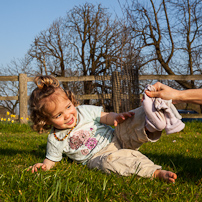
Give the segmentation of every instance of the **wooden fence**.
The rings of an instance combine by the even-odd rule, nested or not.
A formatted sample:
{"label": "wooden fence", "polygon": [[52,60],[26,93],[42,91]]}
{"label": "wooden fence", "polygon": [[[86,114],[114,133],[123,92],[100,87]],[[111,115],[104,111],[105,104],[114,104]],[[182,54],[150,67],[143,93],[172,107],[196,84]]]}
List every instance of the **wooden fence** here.
{"label": "wooden fence", "polygon": [[[19,115],[19,119],[21,123],[25,123],[27,122],[28,114],[27,101],[29,97],[27,94],[27,82],[33,82],[34,78],[35,77],[29,77],[28,78],[26,74],[19,74],[19,76],[0,76],[0,81],[19,81],[19,96],[10,96],[6,97],[0,96],[0,100],[19,100]],[[202,75],[140,75],[138,80],[202,80]],[[100,77],[96,76],[83,76],[79,77],[57,77],[58,80],[62,82],[83,81],[87,81],[102,80],[103,82],[103,78],[101,75]],[[96,94],[91,94],[89,95],[80,95],[75,97],[80,100],[103,99],[110,99],[114,96],[111,94],[100,95]],[[198,118],[202,118],[202,114],[199,114],[195,115],[183,115],[183,117],[187,118],[191,117]],[[112,76],[106,76],[105,75],[104,80],[110,80]],[[20,117],[23,117],[23,119],[21,118]]]}

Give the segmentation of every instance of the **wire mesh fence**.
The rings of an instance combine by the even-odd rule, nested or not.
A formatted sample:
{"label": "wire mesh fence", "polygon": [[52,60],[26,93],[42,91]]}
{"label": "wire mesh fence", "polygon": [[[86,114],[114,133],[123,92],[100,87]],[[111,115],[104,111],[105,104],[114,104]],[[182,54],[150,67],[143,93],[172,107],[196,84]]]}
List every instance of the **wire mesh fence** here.
{"label": "wire mesh fence", "polygon": [[138,70],[137,68],[129,68],[131,69],[126,69],[120,72],[114,72],[112,75],[112,99],[114,111],[118,113],[121,112],[128,111],[135,108],[139,107],[140,105],[139,85]]}

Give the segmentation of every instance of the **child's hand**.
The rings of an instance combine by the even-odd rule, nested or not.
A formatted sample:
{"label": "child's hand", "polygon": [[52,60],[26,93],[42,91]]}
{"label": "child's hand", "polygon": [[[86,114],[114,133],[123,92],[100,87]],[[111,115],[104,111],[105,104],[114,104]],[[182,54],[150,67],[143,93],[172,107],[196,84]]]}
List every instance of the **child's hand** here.
{"label": "child's hand", "polygon": [[114,121],[114,126],[116,127],[119,123],[123,123],[126,119],[131,118],[133,116],[134,116],[135,113],[133,112],[123,112],[125,113],[121,113],[117,114],[117,115]]}
{"label": "child's hand", "polygon": [[52,161],[46,158],[47,159],[44,159],[43,163],[38,163],[34,165],[29,167],[27,171],[32,170],[32,174],[33,173],[38,171],[36,170],[40,168],[45,171],[47,170],[50,170],[55,164],[56,163]]}
{"label": "child's hand", "polygon": [[32,170],[32,173],[37,172],[38,169],[40,168],[45,171],[47,170],[47,168],[46,164],[42,163],[38,163],[34,165],[29,167],[27,171]]}

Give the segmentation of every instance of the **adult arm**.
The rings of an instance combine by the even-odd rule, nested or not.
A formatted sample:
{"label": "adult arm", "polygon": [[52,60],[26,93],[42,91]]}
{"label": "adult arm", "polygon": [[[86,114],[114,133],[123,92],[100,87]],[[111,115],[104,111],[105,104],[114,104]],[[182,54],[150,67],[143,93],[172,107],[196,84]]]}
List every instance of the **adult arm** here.
{"label": "adult arm", "polygon": [[158,97],[167,100],[173,99],[172,100],[174,104],[181,103],[189,103],[198,104],[202,104],[202,89],[195,89],[181,90],[177,90],[170,87],[159,82],[158,82],[153,85],[155,87],[156,91],[157,92],[146,91],[145,93],[150,97]]}

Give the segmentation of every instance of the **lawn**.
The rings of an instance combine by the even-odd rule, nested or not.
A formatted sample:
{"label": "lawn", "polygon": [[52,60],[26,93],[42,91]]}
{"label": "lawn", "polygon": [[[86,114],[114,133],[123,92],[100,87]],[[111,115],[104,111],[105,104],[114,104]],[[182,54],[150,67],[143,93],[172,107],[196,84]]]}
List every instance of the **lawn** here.
{"label": "lawn", "polygon": [[17,123],[4,123],[0,122],[0,192],[0,202],[26,201],[79,201],[83,202],[104,201],[164,201],[202,201],[202,123],[198,122],[186,123],[186,127],[182,132],[170,135],[163,134],[161,139],[155,143],[146,143],[139,150],[157,164],[162,165],[163,169],[170,170],[177,173],[178,178],[175,184],[170,184],[154,179],[148,179],[140,178],[135,175],[128,177],[123,177],[116,174],[107,175],[98,170],[90,170],[85,166],[76,164],[66,157],[51,170],[46,172],[40,171],[34,174],[26,171],[29,166],[38,162],[42,162],[45,156],[46,142],[48,133],[39,134],[31,130],[28,125],[21,125]]}

